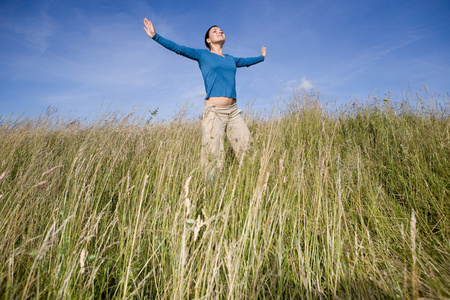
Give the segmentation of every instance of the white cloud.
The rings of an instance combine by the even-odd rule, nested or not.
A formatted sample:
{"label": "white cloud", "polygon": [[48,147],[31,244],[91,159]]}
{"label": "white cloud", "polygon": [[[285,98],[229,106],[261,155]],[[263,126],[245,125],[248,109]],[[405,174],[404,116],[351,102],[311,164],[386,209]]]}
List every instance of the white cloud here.
{"label": "white cloud", "polygon": [[306,78],[304,75],[301,79],[300,83],[299,84],[297,80],[291,80],[289,81],[285,84],[286,90],[291,91],[294,89],[298,89],[309,90],[313,88],[313,82],[310,80],[306,79]]}
{"label": "white cloud", "polygon": [[313,86],[312,81],[308,80],[303,76],[301,80],[301,82],[299,86],[300,89],[309,90],[313,88]]}

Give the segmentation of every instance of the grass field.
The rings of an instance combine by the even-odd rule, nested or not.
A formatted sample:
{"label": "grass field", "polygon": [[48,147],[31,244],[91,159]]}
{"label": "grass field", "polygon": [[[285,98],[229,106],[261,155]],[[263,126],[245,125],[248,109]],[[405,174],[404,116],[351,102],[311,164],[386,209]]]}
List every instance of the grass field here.
{"label": "grass field", "polygon": [[73,122],[50,116],[34,119],[0,119],[0,293],[4,299],[53,298],[75,299],[122,298],[152,299],[197,298],[264,299],[309,298],[450,298],[450,131],[449,96],[411,94],[357,103],[332,111],[325,108],[317,94],[296,92],[270,116],[245,115],[254,140],[253,148],[242,161],[236,160],[228,145],[225,166],[214,185],[204,180],[200,166],[201,138],[200,120],[196,117],[181,117],[166,121],[147,122],[135,115],[108,114],[93,122]]}

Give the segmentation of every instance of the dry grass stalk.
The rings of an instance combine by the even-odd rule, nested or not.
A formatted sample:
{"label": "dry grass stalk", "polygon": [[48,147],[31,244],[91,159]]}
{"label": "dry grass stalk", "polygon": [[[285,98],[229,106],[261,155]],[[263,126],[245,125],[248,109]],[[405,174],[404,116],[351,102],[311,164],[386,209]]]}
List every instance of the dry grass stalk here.
{"label": "dry grass stalk", "polygon": [[55,171],[63,167],[63,165],[60,165],[56,166],[43,173],[42,172],[42,176],[50,175],[51,174]]}
{"label": "dry grass stalk", "polygon": [[411,238],[411,242],[412,264],[412,290],[413,296],[416,300],[419,297],[418,290],[417,284],[418,284],[417,263],[416,242],[417,233],[416,224],[416,219],[414,210],[412,210],[411,217],[410,228]]}
{"label": "dry grass stalk", "polygon": [[83,274],[84,274],[85,270],[86,251],[86,250],[87,249],[83,248],[80,255],[80,273]]}
{"label": "dry grass stalk", "polygon": [[191,202],[189,198],[188,199],[189,189],[189,185],[192,178],[192,176],[189,176],[186,181],[184,185],[185,202],[186,212],[186,216],[189,216],[190,214],[191,206]]}
{"label": "dry grass stalk", "polygon": [[47,189],[46,183],[47,185],[48,181],[47,180],[43,180],[45,181],[42,181],[38,183],[34,186],[34,188],[41,189]]}

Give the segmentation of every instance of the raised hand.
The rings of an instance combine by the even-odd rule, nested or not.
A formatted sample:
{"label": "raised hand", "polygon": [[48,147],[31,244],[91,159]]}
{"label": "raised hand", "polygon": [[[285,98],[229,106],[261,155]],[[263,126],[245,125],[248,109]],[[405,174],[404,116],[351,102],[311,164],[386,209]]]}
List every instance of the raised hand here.
{"label": "raised hand", "polygon": [[154,27],[151,21],[149,21],[146,17],[143,22],[145,26],[144,29],[149,37],[153,38],[156,32]]}
{"label": "raised hand", "polygon": [[262,46],[261,53],[262,57],[263,55],[265,59],[266,55],[266,47]]}

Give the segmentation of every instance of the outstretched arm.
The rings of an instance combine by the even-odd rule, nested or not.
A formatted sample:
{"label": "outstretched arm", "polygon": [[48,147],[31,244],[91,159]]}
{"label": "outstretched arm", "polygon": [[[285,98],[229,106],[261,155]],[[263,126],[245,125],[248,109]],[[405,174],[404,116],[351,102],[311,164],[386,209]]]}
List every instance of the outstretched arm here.
{"label": "outstretched arm", "polygon": [[145,24],[144,30],[146,31],[147,35],[160,44],[166,48],[178,54],[197,61],[199,60],[201,54],[201,50],[194,49],[189,47],[183,46],[173,42],[157,34],[153,25],[146,17],[144,20],[144,26]]}
{"label": "outstretched arm", "polygon": [[155,29],[151,21],[149,21],[146,17],[144,20],[144,25],[145,25],[144,29],[149,37],[152,38],[156,33]]}
{"label": "outstretched arm", "polygon": [[236,67],[248,67],[250,66],[261,62],[264,61],[264,60],[266,56],[266,47],[263,46],[261,49],[261,55],[257,57],[239,58],[233,57],[235,61],[236,65]]}

